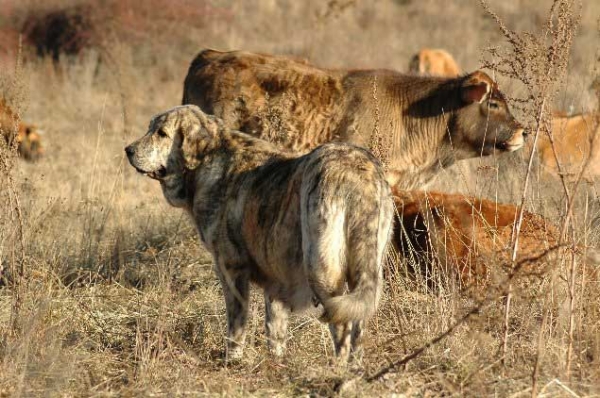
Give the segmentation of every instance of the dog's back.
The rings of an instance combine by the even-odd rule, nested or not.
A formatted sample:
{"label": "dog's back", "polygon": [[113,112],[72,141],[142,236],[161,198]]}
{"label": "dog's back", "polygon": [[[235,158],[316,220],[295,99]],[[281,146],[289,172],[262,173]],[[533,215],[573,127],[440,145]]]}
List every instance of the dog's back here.
{"label": "dog's back", "polygon": [[[301,214],[304,258],[306,270],[313,289],[325,308],[324,318],[334,323],[365,320],[375,312],[382,280],[382,265],[389,236],[393,212],[393,205],[390,199],[390,189],[385,180],[384,174],[376,159],[367,151],[350,145],[327,144],[312,152],[308,158],[301,190]],[[340,296],[339,283],[348,282],[349,294]],[[342,278],[325,278],[338,273]]]}
{"label": "dog's back", "polygon": [[[296,312],[321,302],[324,310],[322,320],[329,323],[337,357],[346,358],[359,344],[364,323],[376,311],[383,279],[383,264],[390,235],[393,211],[390,189],[378,161],[367,150],[346,144],[326,144],[299,158],[276,157],[227,181],[228,190],[221,216],[213,218],[219,225],[215,228],[208,228],[214,237],[204,237],[217,243],[213,250],[226,267],[237,268],[265,290],[267,335],[274,353],[282,353],[285,337],[285,321],[281,321],[278,308],[284,307]],[[252,163],[266,154],[263,150],[252,145],[244,147],[245,156],[232,156],[238,160],[244,159]],[[220,198],[197,198],[198,202],[213,203]]]}
{"label": "dog's back", "polygon": [[[313,295],[325,306],[327,319],[333,322],[343,322],[367,319],[375,310],[381,283],[382,264],[391,229],[393,210],[390,190],[378,161],[367,150],[347,144],[326,144],[299,158],[275,160],[244,176],[251,181],[235,183],[243,193],[236,196],[245,203],[237,210],[243,214],[239,228],[230,228],[233,238],[256,264],[257,281],[267,290],[273,289],[295,310],[310,304]],[[347,281],[351,294],[342,296]]]}

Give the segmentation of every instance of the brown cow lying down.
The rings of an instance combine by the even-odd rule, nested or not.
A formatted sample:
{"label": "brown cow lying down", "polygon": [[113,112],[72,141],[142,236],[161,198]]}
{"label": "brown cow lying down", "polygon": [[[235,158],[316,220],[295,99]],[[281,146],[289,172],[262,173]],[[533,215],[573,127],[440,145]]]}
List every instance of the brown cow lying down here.
{"label": "brown cow lying down", "polygon": [[223,52],[205,49],[193,60],[185,80],[182,104],[194,104],[224,120],[227,126],[268,140],[284,148],[306,152],[325,142],[342,141],[371,149],[387,164],[387,177],[389,183],[404,189],[421,187],[432,179],[441,168],[451,165],[457,160],[517,150],[523,146],[525,134],[523,129],[510,113],[504,96],[489,76],[480,71],[456,78],[407,75],[387,70],[327,70],[285,57],[242,52]]}
{"label": "brown cow lying down", "polygon": [[18,151],[21,157],[28,160],[35,160],[44,153],[41,144],[40,131],[33,125],[22,122],[8,105],[4,99],[0,98],[0,134],[10,146],[16,137]]}
{"label": "brown cow lying down", "polygon": [[[419,272],[431,284],[441,281],[458,281],[461,287],[474,287],[499,286],[509,274],[511,265],[511,238],[518,207],[510,204],[500,204],[493,201],[455,194],[447,194],[438,192],[406,191],[394,190],[394,199],[399,213],[400,221],[396,223],[393,238],[394,249],[413,267],[410,271]],[[543,217],[526,211],[524,215],[519,237],[519,249],[517,257],[517,264],[522,263],[519,267],[518,276],[543,274],[549,265],[555,265],[559,232],[556,227]],[[588,261],[597,262],[591,249],[589,249]]]}
{"label": "brown cow lying down", "polygon": [[424,48],[412,57],[409,66],[409,71],[414,73],[425,74],[435,76],[456,77],[460,75],[460,69],[451,54],[444,50],[440,49],[432,49]]}
{"label": "brown cow lying down", "polygon": [[552,133],[555,141],[556,157],[548,136],[544,134],[539,134],[537,148],[540,162],[550,174],[558,176],[559,170],[556,159],[560,163],[562,173],[569,179],[577,178],[583,169],[585,178],[594,178],[600,176],[600,114],[594,113],[586,113],[569,116],[554,114],[552,121]]}

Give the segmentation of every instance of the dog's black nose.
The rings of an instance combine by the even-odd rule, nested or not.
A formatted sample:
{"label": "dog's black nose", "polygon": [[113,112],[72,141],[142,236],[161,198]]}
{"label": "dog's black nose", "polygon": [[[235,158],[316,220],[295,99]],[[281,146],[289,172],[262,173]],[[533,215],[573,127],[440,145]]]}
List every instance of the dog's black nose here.
{"label": "dog's black nose", "polygon": [[133,155],[134,151],[132,147],[131,146],[127,146],[125,149],[125,151],[128,157],[131,157]]}

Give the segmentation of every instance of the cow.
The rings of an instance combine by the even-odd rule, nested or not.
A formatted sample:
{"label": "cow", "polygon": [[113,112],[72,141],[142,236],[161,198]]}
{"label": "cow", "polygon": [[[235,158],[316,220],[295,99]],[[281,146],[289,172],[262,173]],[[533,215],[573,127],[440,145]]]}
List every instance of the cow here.
{"label": "cow", "polygon": [[481,70],[456,78],[408,75],[388,70],[333,70],[321,68],[286,57],[236,51],[228,52],[204,50],[191,62],[184,84],[182,103],[198,105],[205,112],[222,118],[227,126],[267,140],[281,147],[304,153],[327,141],[342,141],[370,149],[385,163],[387,182],[403,189],[419,188],[429,183],[442,168],[452,165],[455,161],[494,153],[515,151],[523,146],[527,134],[510,112],[505,97],[493,80]]}
{"label": "cow", "polygon": [[412,57],[409,66],[409,71],[415,73],[435,76],[452,77],[456,77],[460,75],[460,70],[456,62],[450,53],[442,49],[434,49],[424,48]]}
{"label": "cow", "polygon": [[[519,236],[516,260],[512,263],[512,242],[515,230],[515,224],[520,209],[516,205],[499,203],[492,200],[465,195],[428,191],[406,191],[391,189],[398,213],[392,237],[392,244],[396,254],[400,255],[410,267],[408,272],[422,275],[431,286],[440,281],[456,281],[461,289],[496,287],[506,281],[506,277],[513,272],[516,277],[545,275],[556,259],[558,251],[569,246],[560,243],[558,227],[545,217],[524,210]],[[573,250],[588,266],[584,273],[589,281],[600,282],[600,250],[576,245]]]}
{"label": "cow", "polygon": [[0,134],[5,140],[8,145],[12,146],[15,139],[18,152],[21,157],[27,160],[37,160],[44,152],[41,142],[41,131],[37,129],[35,125],[30,124],[23,122],[7,103],[4,98],[0,98]]}
{"label": "cow", "polygon": [[[519,208],[511,204],[502,204],[491,200],[462,195],[436,192],[392,190],[398,213],[398,221],[395,226],[392,240],[394,249],[410,266],[409,271],[424,276],[429,285],[437,285],[439,281],[457,282],[461,289],[480,289],[498,285],[510,274],[512,265],[512,239]],[[555,225],[539,215],[524,210],[519,236],[519,247],[516,263],[520,264],[518,271],[520,275],[541,275],[546,271],[549,261],[558,249],[559,233]]]}
{"label": "cow", "polygon": [[569,180],[575,180],[582,172],[585,179],[593,179],[600,175],[600,113],[592,112],[568,116],[564,114],[555,112],[552,117],[552,134],[554,141],[554,148],[547,134],[541,133],[538,138],[537,149],[539,163],[543,166],[543,170],[553,176],[559,176],[559,172]]}

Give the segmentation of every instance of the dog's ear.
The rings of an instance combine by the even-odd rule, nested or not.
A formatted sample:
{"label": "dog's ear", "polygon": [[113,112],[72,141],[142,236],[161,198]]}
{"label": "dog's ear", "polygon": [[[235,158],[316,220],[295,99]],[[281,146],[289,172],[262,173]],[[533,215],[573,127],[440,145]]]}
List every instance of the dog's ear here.
{"label": "dog's ear", "polygon": [[179,133],[181,141],[181,145],[180,149],[184,167],[189,170],[193,170],[199,166],[201,158],[219,144],[219,132],[222,126],[217,119],[206,117],[198,118],[197,122],[189,125],[180,127]]}
{"label": "dog's ear", "polygon": [[197,126],[188,126],[180,128],[178,135],[181,143],[180,150],[178,151],[181,155],[181,160],[184,167],[189,170],[193,170],[198,167],[200,162],[199,158],[204,151],[206,145],[201,132],[201,127],[196,125]]}

